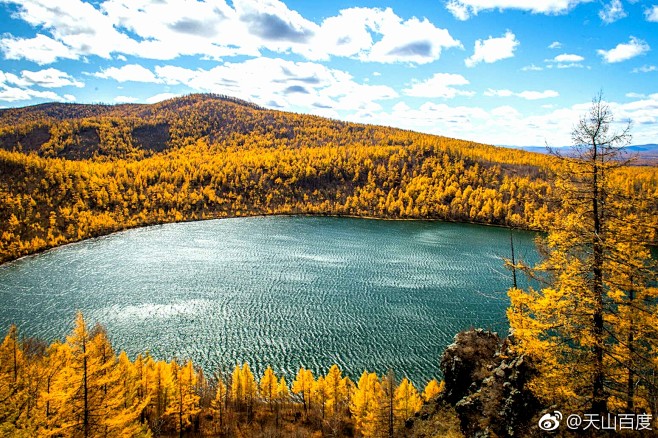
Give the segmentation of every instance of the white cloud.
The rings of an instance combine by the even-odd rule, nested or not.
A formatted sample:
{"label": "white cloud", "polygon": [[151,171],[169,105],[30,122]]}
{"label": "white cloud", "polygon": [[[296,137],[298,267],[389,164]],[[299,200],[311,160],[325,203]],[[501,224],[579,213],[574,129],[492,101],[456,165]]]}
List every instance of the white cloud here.
{"label": "white cloud", "polygon": [[514,95],[515,93],[510,90],[505,89],[497,90],[491,89],[487,89],[484,93],[485,96],[492,97],[494,96],[499,97],[509,97]]}
{"label": "white cloud", "polygon": [[[70,100],[66,97],[63,97],[52,91],[42,91],[8,86],[4,84],[0,84],[0,101],[6,101],[10,102],[19,101],[27,101],[35,98],[39,99],[43,99],[51,101],[65,101]],[[65,95],[71,97],[71,95]]]}
{"label": "white cloud", "polygon": [[382,38],[374,44],[369,51],[359,57],[363,60],[386,63],[399,62],[411,62],[421,64],[432,62],[439,58],[443,48],[461,47],[461,43],[453,38],[447,30],[436,27],[426,19],[420,20],[414,17],[404,21],[389,8],[378,13],[370,12],[375,18],[373,25],[375,31],[381,34]]}
{"label": "white cloud", "polygon": [[52,88],[70,86],[81,87],[85,85],[73,78],[69,75],[59,70],[53,68],[37,71],[33,71],[23,70],[20,76],[10,73],[0,71],[0,101],[27,101],[35,98],[40,99],[45,99],[53,101],[74,101],[75,97],[69,93],[61,96],[52,91],[35,90],[31,87]]}
{"label": "white cloud", "polygon": [[326,18],[322,23],[313,40],[313,47],[309,50],[315,55],[314,59],[325,59],[331,56],[354,57],[368,52],[374,43],[372,32],[376,27],[376,23],[381,20],[382,10],[363,8],[348,8],[340,11],[338,15]]}
{"label": "white cloud", "polygon": [[516,93],[506,89],[497,90],[491,89],[487,89],[484,93],[485,96],[494,97],[508,97],[515,96],[523,99],[530,100],[534,100],[550,98],[554,98],[559,96],[558,92],[553,90],[537,91],[524,91]]}
{"label": "white cloud", "polygon": [[525,66],[520,70],[525,71],[542,71],[543,69],[543,67],[537,66],[533,64],[530,65],[526,66]]}
{"label": "white cloud", "polygon": [[543,91],[524,91],[517,94],[517,96],[527,100],[537,100],[542,99],[559,97],[559,92],[552,90],[547,90]]}
{"label": "white cloud", "polygon": [[621,0],[612,0],[599,12],[599,16],[604,23],[609,24],[614,22],[627,16],[627,14],[623,8]]}
{"label": "white cloud", "polygon": [[84,87],[83,83],[78,81],[68,74],[60,70],[53,68],[35,71],[23,70],[20,76],[10,73],[6,73],[0,70],[0,84],[8,84],[15,85],[21,88],[27,88],[35,86],[45,88],[57,88],[69,86],[80,87]]}
{"label": "white cloud", "polygon": [[162,82],[169,85],[187,84],[204,70],[193,70],[182,67],[166,65],[168,66],[155,66],[155,73],[157,76],[157,80],[154,76],[154,82]]}
{"label": "white cloud", "polygon": [[513,9],[540,14],[559,14],[566,13],[578,4],[588,2],[591,0],[486,0],[447,0],[446,7],[458,20],[467,20],[471,15],[476,15],[481,11]]}
{"label": "white cloud", "polygon": [[160,102],[166,100],[171,99],[178,96],[177,94],[171,93],[162,93],[155,95],[146,99],[146,103],[147,103],[151,104]]}
{"label": "white cloud", "polygon": [[517,118],[521,116],[521,113],[516,109],[510,106],[501,106],[495,108],[490,111],[491,115],[498,117],[509,119],[510,118]]}
{"label": "white cloud", "polygon": [[60,59],[78,59],[79,55],[62,43],[42,34],[38,34],[33,38],[16,38],[12,36],[3,37],[0,41],[0,49],[4,54],[5,58],[14,60],[25,59],[41,65],[52,63]]}
{"label": "white cloud", "polygon": [[426,19],[419,19],[415,17],[405,20],[396,15],[391,8],[382,9],[374,8],[352,8],[339,11],[338,15],[325,19],[307,46],[296,49],[309,60],[328,59],[332,56],[349,57],[371,62],[390,63],[400,62],[422,64],[432,62],[439,58],[444,48],[461,47],[461,43],[453,38],[447,30],[436,27]]}
{"label": "white cloud", "polygon": [[121,96],[117,96],[112,100],[117,103],[135,103],[139,101],[139,99],[135,97],[130,96],[126,96],[120,95]]}
{"label": "white cloud", "polygon": [[615,63],[624,61],[643,54],[650,50],[650,46],[644,41],[632,36],[628,43],[620,43],[615,48],[608,50],[598,50],[597,53],[608,63]]}
{"label": "white cloud", "polygon": [[455,86],[469,85],[469,81],[461,75],[457,74],[437,73],[430,78],[422,82],[416,81],[410,87],[403,90],[404,95],[416,97],[435,98],[444,98],[449,99],[458,96],[471,96],[475,94],[474,92],[457,89]]}
{"label": "white cloud", "polygon": [[558,49],[562,47],[562,44],[558,41],[554,41],[547,47],[550,49]]}
{"label": "white cloud", "polygon": [[142,76],[153,76],[153,82],[174,85],[184,85],[195,91],[225,94],[255,102],[264,106],[291,109],[298,108],[311,113],[337,117],[336,111],[348,111],[365,112],[382,109],[377,101],[398,97],[398,93],[389,86],[357,83],[351,75],[343,71],[328,68],[321,64],[309,62],[297,62],[261,57],[237,63],[225,63],[209,70],[201,69],[194,70],[175,66],[159,66],[155,68],[155,74],[149,71]]}
{"label": "white cloud", "polygon": [[130,81],[135,82],[158,83],[160,82],[150,70],[138,64],[129,64],[118,68],[116,67],[110,67],[94,74],[94,76],[107,79],[110,78],[120,82],[125,82]]}
{"label": "white cloud", "polygon": [[658,67],[654,65],[644,65],[644,66],[633,69],[633,73],[647,73],[651,72],[658,71]]}
{"label": "white cloud", "polygon": [[446,4],[446,9],[457,19],[461,21],[465,21],[469,19],[471,14],[469,11],[469,7],[465,4],[457,0],[449,0]]}
{"label": "white cloud", "polygon": [[654,22],[658,22],[658,5],[653,5],[652,7],[645,10],[645,17],[647,21]]}
{"label": "white cloud", "polygon": [[[116,51],[118,47],[126,50],[135,45],[135,41],[115,29],[114,24],[109,17],[96,8],[90,3],[79,0],[3,0],[7,2],[15,3],[19,8],[15,15],[34,27],[48,30],[52,35],[54,39],[70,49],[69,55],[77,57],[91,55],[110,58],[110,53]],[[17,50],[14,45],[10,43],[9,50]]]}
{"label": "white cloud", "polygon": [[38,71],[32,71],[24,70],[21,72],[21,76],[24,82],[28,85],[34,85],[46,88],[55,88],[68,86],[72,86],[80,88],[84,87],[84,83],[78,81],[68,74],[55,68],[50,68]]}
{"label": "white cloud", "polygon": [[260,56],[262,49],[280,53],[296,53],[310,60],[327,60],[333,56],[348,57],[367,61],[387,63],[400,62],[422,64],[438,60],[443,49],[462,46],[446,29],[438,28],[425,18],[402,19],[390,9],[366,8],[348,8],[318,24],[307,19],[278,0],[243,0],[238,2],[190,0],[151,1],[141,0],[104,0],[97,5],[81,0],[1,0],[16,5],[18,10],[15,16],[48,34],[29,39],[6,36],[0,40],[0,47],[8,59],[28,59],[45,65],[62,58],[77,59],[93,55],[108,59],[126,60],[128,55],[149,59],[169,60],[186,55],[199,55],[210,60],[219,60],[227,56]]}
{"label": "white cloud", "polygon": [[580,55],[563,53],[554,57],[555,58],[545,60],[545,62],[549,64],[548,68],[555,66],[560,69],[571,68],[581,68],[584,66],[580,63],[586,59]]}
{"label": "white cloud", "polygon": [[554,59],[555,62],[562,63],[575,63],[582,62],[585,58],[579,55],[573,54],[565,54],[567,53],[556,56]]}
{"label": "white cloud", "polygon": [[[581,116],[585,115],[591,106],[590,102],[577,103],[569,107],[551,106],[537,106],[537,112],[533,115],[526,115],[512,106],[501,106],[488,110],[479,107],[453,106],[428,102],[417,106],[411,107],[404,103],[397,103],[390,112],[381,111],[373,114],[369,117],[355,120],[362,122],[382,124],[490,144],[526,146],[530,145],[535,146],[547,144],[554,146],[571,145],[571,129]],[[633,140],[635,144],[653,143],[658,135],[658,93],[634,101],[622,104],[611,102],[610,106],[616,120],[620,121],[633,120]]]}
{"label": "white cloud", "polygon": [[481,62],[491,63],[514,56],[514,51],[519,44],[513,32],[507,31],[503,37],[497,38],[490,37],[485,40],[479,40],[475,41],[474,54],[465,60],[466,67],[472,67]]}

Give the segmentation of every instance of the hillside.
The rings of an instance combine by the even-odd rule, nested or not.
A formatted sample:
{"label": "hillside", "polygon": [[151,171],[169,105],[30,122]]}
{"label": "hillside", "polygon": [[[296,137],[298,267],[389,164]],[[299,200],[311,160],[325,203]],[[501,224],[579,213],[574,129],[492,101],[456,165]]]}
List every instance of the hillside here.
{"label": "hillside", "polygon": [[[310,214],[454,220],[541,230],[559,207],[559,201],[551,201],[550,170],[558,164],[555,157],[384,127],[354,124],[312,116],[267,110],[246,102],[215,95],[191,95],[151,105],[103,105],[49,104],[0,111],[0,262],[65,243],[132,227],[158,223],[246,215],[277,214]],[[624,169],[617,177],[620,190],[642,199],[641,207],[656,228],[658,205],[658,173],[654,167]]]}

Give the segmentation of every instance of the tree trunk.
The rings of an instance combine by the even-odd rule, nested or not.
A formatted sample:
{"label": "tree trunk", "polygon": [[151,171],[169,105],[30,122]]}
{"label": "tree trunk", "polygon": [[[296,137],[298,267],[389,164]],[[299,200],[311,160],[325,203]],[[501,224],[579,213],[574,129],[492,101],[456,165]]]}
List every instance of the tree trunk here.
{"label": "tree trunk", "polygon": [[[633,413],[634,409],[634,375],[633,356],[635,352],[634,345],[634,322],[631,316],[628,338],[627,340],[629,352],[628,374],[627,379],[627,405],[626,407],[627,413]],[[629,305],[632,309],[634,298],[634,291],[632,285],[629,291]],[[655,411],[651,412],[655,415]]]}
{"label": "tree trunk", "polygon": [[604,292],[603,281],[603,266],[602,227],[602,212],[599,207],[602,203],[601,194],[599,188],[600,167],[597,161],[598,146],[594,140],[593,145],[592,203],[593,235],[593,288],[594,300],[593,327],[595,341],[593,350],[595,358],[592,387],[593,392],[592,413],[603,414],[607,412],[607,399],[604,386],[604,339],[603,296]]}

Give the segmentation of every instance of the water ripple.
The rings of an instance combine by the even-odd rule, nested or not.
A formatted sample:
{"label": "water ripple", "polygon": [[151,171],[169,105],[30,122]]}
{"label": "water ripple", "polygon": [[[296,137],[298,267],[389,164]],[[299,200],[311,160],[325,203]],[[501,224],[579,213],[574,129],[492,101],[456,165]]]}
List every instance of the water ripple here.
{"label": "water ripple", "polygon": [[[125,350],[132,356],[147,350],[160,359],[191,358],[211,373],[248,360],[258,374],[269,363],[291,380],[301,364],[323,374],[335,362],[355,379],[365,369],[384,373],[390,368],[420,384],[439,375],[438,363],[441,352],[458,331],[475,325],[505,331],[506,290],[511,282],[499,256],[508,250],[509,230],[435,222],[405,222],[303,217],[236,218],[137,229],[75,244],[0,266],[0,330],[15,322],[25,334],[50,340],[63,337],[71,328],[76,309],[82,310],[90,321],[105,324],[116,348]],[[517,250],[536,259],[531,233],[516,232]]]}

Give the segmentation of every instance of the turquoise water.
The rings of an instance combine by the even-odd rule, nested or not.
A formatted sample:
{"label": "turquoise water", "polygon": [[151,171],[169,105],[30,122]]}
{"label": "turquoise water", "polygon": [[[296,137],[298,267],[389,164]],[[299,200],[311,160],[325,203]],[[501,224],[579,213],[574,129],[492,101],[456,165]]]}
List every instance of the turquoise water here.
{"label": "turquoise water", "polygon": [[[158,359],[191,358],[209,372],[247,360],[259,374],[270,363],[277,372],[292,377],[300,365],[323,372],[334,362],[354,378],[365,369],[382,373],[390,368],[420,384],[439,375],[439,356],[459,330],[478,326],[506,333],[505,307],[509,304],[505,292],[511,285],[511,275],[500,258],[510,255],[510,231],[506,229],[454,223],[310,217],[255,217],[172,224],[136,229],[70,245],[0,266],[0,330],[15,322],[23,334],[52,341],[69,333],[78,308],[90,322],[106,325],[116,350],[125,350],[132,356],[148,350]],[[514,232],[515,250],[529,262],[537,260],[531,232]]]}

